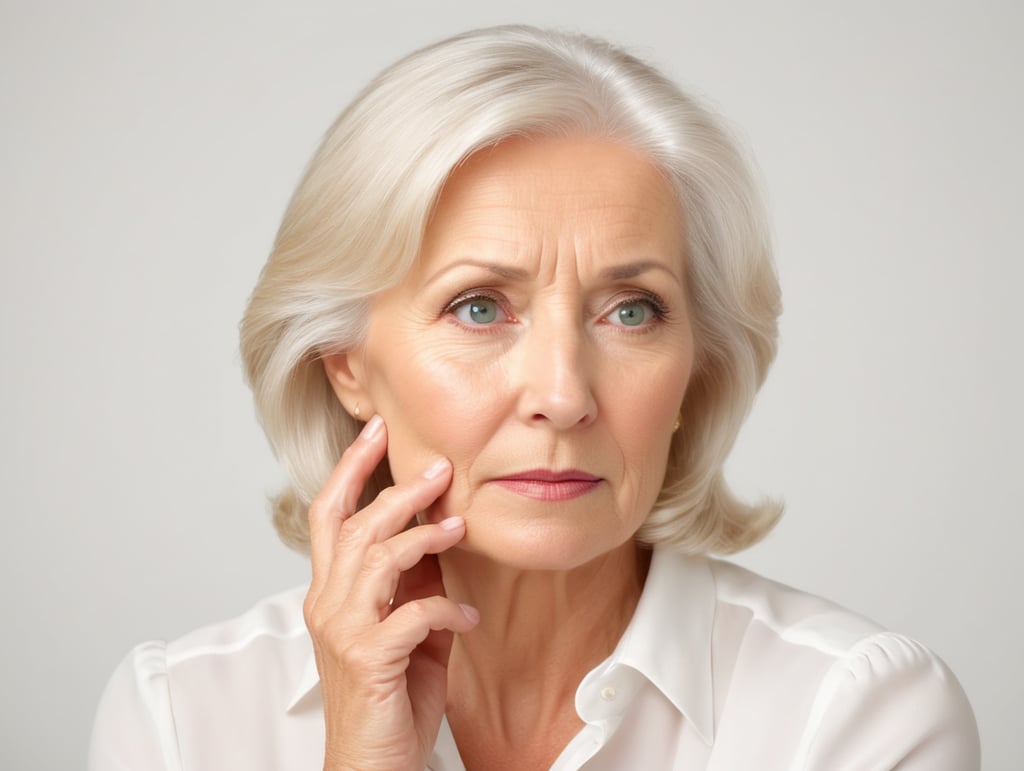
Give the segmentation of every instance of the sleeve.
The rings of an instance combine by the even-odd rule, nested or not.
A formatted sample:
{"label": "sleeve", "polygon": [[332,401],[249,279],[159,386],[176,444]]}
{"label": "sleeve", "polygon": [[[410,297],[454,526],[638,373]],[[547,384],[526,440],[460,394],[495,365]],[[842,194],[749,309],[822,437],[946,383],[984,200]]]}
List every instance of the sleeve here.
{"label": "sleeve", "polygon": [[168,681],[165,642],[143,643],[130,652],[115,671],[102,695],[92,729],[88,767],[89,771],[181,771],[182,767],[175,728]]}
{"label": "sleeve", "polygon": [[808,723],[803,755],[794,767],[809,771],[980,771],[980,745],[976,721],[966,696],[955,676],[937,656],[917,642],[893,633],[878,633],[861,641],[833,666],[821,685]]}

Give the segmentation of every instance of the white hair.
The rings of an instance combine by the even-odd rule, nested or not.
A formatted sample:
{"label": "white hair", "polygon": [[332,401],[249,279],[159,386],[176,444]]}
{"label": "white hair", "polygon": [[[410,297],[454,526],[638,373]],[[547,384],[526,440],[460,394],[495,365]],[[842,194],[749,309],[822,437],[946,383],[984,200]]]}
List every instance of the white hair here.
{"label": "white hair", "polygon": [[[465,33],[415,52],[381,73],[331,126],[292,198],[241,324],[241,354],[261,422],[274,450],[289,474],[290,486],[275,499],[274,522],[283,541],[298,549],[309,548],[307,509],[360,426],[341,406],[326,377],[320,357],[354,348],[365,332],[370,297],[402,279],[416,258],[427,223],[445,181],[458,165],[478,150],[520,136],[584,136],[619,142],[645,155],[667,176],[679,198],[687,242],[686,275],[694,324],[695,364],[682,409],[683,426],[673,437],[664,484],[656,504],[635,538],[642,543],[663,543],[688,552],[733,552],[760,539],[778,519],[782,505],[769,501],[750,506],[734,497],[725,483],[722,467],[775,354],[780,300],[764,206],[742,151],[718,118],[650,66],[609,43],[586,36],[519,26],[502,26]],[[384,463],[362,495],[365,504],[392,482]]]}

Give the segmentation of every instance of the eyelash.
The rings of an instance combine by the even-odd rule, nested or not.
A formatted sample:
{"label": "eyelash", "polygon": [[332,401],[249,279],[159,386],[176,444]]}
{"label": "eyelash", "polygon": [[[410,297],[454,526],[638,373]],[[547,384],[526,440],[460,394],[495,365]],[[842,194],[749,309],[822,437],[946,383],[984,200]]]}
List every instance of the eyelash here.
{"label": "eyelash", "polygon": [[[669,309],[661,297],[650,291],[636,291],[635,293],[620,300],[613,307],[602,319],[606,318],[617,309],[623,306],[639,302],[645,302],[651,307],[653,317],[651,322],[638,329],[631,330],[623,325],[610,325],[619,327],[624,330],[624,334],[637,334],[649,331],[655,325],[666,320],[670,317]],[[490,332],[489,327],[498,325],[468,325],[454,319],[454,311],[467,303],[477,300],[485,300],[495,303],[508,316],[508,320],[515,320],[515,315],[508,310],[507,305],[500,296],[477,289],[458,296],[447,304],[442,311],[442,316],[448,317],[461,326],[475,332]]]}
{"label": "eyelash", "polygon": [[[665,321],[669,318],[669,310],[666,304],[661,297],[652,292],[644,291],[640,291],[635,294],[622,300],[615,305],[611,312],[625,305],[632,304],[638,302],[645,302],[651,307],[653,314],[653,319],[651,324],[645,325],[644,329],[648,329],[653,323]],[[635,330],[638,332],[643,330]]]}
{"label": "eyelash", "polygon": [[458,324],[463,328],[475,332],[487,333],[491,331],[488,327],[497,325],[468,325],[454,318],[454,310],[475,300],[485,300],[495,303],[510,320],[515,320],[515,316],[508,310],[507,305],[500,296],[476,289],[458,296],[446,305],[442,312],[442,316],[446,317]]}

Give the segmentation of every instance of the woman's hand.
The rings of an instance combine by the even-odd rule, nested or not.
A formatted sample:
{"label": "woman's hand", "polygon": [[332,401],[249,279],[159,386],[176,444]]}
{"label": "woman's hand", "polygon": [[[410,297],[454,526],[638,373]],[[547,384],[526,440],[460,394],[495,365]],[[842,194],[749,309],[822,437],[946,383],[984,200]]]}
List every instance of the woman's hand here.
{"label": "woman's hand", "polygon": [[387,441],[383,421],[375,415],[344,454],[328,482],[310,508],[312,582],[304,603],[305,620],[311,635],[320,676],[326,727],[325,769],[423,769],[432,750],[445,708],[447,668],[454,633],[469,632],[479,619],[474,608],[459,605],[445,597],[436,555],[456,544],[464,536],[465,524],[460,516],[406,529],[410,520],[440,496],[450,483],[451,465],[442,457],[419,478],[384,490],[374,502],[358,512],[354,510],[368,477],[385,456]]}

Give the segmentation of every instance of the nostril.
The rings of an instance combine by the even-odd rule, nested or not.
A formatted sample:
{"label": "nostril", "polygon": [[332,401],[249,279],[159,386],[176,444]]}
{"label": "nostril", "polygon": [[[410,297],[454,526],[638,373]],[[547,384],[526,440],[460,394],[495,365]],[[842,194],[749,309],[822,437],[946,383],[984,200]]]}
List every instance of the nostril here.
{"label": "nostril", "polygon": [[531,415],[531,423],[547,423],[560,430],[566,430],[575,427],[589,425],[596,416],[596,404],[588,390],[582,390],[569,396],[563,395],[556,396],[550,392],[539,398]]}
{"label": "nostril", "polygon": [[568,325],[536,324],[522,344],[523,359],[518,362],[520,391],[520,415],[533,426],[547,425],[558,430],[565,430],[590,423],[597,414],[588,364],[589,357],[585,337],[572,330],[565,330]]}

